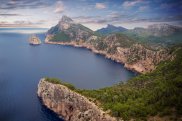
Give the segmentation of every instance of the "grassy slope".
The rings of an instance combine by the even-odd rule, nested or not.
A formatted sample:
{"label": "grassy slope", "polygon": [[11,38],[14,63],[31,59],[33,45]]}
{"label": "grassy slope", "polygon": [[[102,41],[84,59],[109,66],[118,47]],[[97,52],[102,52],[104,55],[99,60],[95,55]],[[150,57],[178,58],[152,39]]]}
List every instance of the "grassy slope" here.
{"label": "grassy slope", "polygon": [[[72,39],[73,41],[75,37],[76,39],[76,35],[78,34],[77,32],[79,28],[81,30],[87,32],[91,34],[93,34],[93,31],[90,29],[80,24],[73,24],[71,27],[64,31],[61,31],[57,30],[57,26],[53,28],[50,29],[52,30],[49,30],[51,34],[52,31],[55,31],[55,33],[53,32],[53,34],[55,34],[52,39],[51,40],[51,41],[60,42],[70,42]],[[68,33],[72,34],[74,36],[72,37],[70,37]],[[82,38],[85,40],[88,38],[84,37]]]}
{"label": "grassy slope", "polygon": [[59,42],[60,41],[65,42],[69,42],[70,41],[70,37],[66,34],[64,32],[60,32],[56,34],[51,40],[52,41]]}
{"label": "grassy slope", "polygon": [[150,73],[140,75],[130,80],[126,84],[120,83],[120,84],[105,88],[96,90],[85,90],[75,89],[72,85],[65,83],[58,81],[60,80],[54,79],[46,78],[47,81],[58,84],[62,84],[73,90],[86,96],[96,101],[102,107],[106,110],[110,110],[111,115],[117,117],[121,117],[125,120],[134,119],[142,120],[146,120],[148,116],[155,116],[157,115],[162,117],[165,116],[171,116],[171,120],[177,120],[182,114],[182,93],[181,95],[182,89],[182,49],[176,51],[177,56],[173,61],[169,61],[163,62],[159,64],[156,70]]}

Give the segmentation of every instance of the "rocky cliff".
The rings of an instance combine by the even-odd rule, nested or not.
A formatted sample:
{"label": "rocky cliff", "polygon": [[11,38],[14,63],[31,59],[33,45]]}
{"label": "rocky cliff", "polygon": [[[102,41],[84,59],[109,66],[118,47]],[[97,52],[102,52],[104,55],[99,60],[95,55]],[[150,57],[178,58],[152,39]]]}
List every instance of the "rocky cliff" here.
{"label": "rocky cliff", "polygon": [[41,40],[35,35],[32,35],[29,39],[29,44],[33,45],[37,45],[41,44]]}
{"label": "rocky cliff", "polygon": [[[168,50],[164,48],[157,48],[157,49],[151,46],[149,47],[145,47],[147,46],[137,41],[133,39],[132,39],[125,35],[120,33],[110,34],[106,36],[103,37],[95,34],[90,30],[82,25],[74,23],[75,22],[71,19],[67,19],[69,18],[67,16],[65,21],[65,16],[63,16],[63,17],[59,23],[54,29],[59,28],[60,32],[64,32],[64,34],[57,34],[57,31],[53,32],[49,32],[53,30],[53,28],[49,30],[46,38],[45,42],[51,44],[57,44],[70,45],[78,47],[84,47],[89,49],[96,53],[104,55],[106,57],[123,64],[127,68],[136,71],[140,73],[145,73],[154,70],[157,64],[164,60],[170,59],[171,55],[170,55]],[[69,25],[65,29],[64,25],[69,23]]]}
{"label": "rocky cliff", "polygon": [[[68,41],[72,40],[75,41],[79,41],[82,40],[80,41],[88,40],[86,39],[93,35],[94,32],[90,29],[80,24],[76,23],[70,18],[66,16],[63,16],[56,26],[52,27],[47,33],[47,35],[55,35],[50,39],[53,41],[60,41],[60,40],[64,41]],[[65,39],[66,38],[68,39]]]}
{"label": "rocky cliff", "polygon": [[45,79],[41,79],[38,85],[38,95],[42,101],[45,106],[50,109],[56,113],[66,121],[115,121],[116,119],[110,116],[100,109],[93,103],[83,96],[71,90],[65,86],[60,84],[55,84],[45,81]]}

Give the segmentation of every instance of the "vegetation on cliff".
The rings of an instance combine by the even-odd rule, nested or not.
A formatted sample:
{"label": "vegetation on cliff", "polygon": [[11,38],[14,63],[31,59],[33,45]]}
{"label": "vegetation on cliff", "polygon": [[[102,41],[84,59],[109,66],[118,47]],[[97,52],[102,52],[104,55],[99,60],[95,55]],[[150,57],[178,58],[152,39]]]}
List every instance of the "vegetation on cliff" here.
{"label": "vegetation on cliff", "polygon": [[123,119],[128,120],[132,118],[137,119],[141,119],[145,120],[149,116],[172,116],[170,120],[175,120],[182,115],[182,96],[180,93],[182,90],[182,48],[175,53],[177,53],[176,57],[173,61],[169,61],[161,62],[158,66],[156,70],[151,73],[143,74],[130,80],[126,84],[121,83],[117,85],[97,90],[78,90],[78,92],[88,97],[90,97],[100,102],[102,107],[106,110],[110,110],[110,112],[113,116],[125,118]]}
{"label": "vegetation on cliff", "polygon": [[70,41],[70,37],[66,34],[64,32],[60,32],[56,34],[51,40],[52,41],[56,41],[54,42],[60,41],[60,40],[64,42],[64,41],[68,42],[66,41]]}
{"label": "vegetation on cliff", "polygon": [[55,84],[60,84],[65,86],[72,90],[75,90],[75,87],[71,84],[61,81],[62,80],[55,78],[51,78],[47,77],[46,76],[45,81]]}
{"label": "vegetation on cliff", "polygon": [[140,75],[132,79],[125,83],[121,83],[114,86],[96,90],[84,90],[76,89],[71,85],[63,82],[57,79],[46,78],[46,82],[47,81],[58,84],[62,84],[79,93],[97,102],[99,101],[99,105],[105,110],[109,110],[111,115],[117,117],[121,117],[125,120],[134,119],[146,120],[150,116],[161,116],[159,117],[167,116],[171,118],[171,120],[177,120],[182,114],[182,96],[180,93],[182,90],[182,49],[180,49],[175,52],[177,57],[172,61],[168,61],[162,62],[158,65],[157,69],[150,73]]}
{"label": "vegetation on cliff", "polygon": [[46,41],[47,43],[52,42],[62,44],[70,44],[74,46],[81,47],[79,46],[85,47],[92,50],[94,52],[102,54],[109,58],[118,62],[121,63],[125,64],[125,67],[136,71],[140,73],[144,73],[152,71],[159,62],[169,59],[171,55],[168,53],[168,49],[164,46],[159,44],[153,43],[152,44],[147,40],[144,42],[141,38],[131,37],[128,33],[136,34],[136,36],[142,36],[142,35],[146,36],[150,35],[155,37],[154,39],[157,37],[169,37],[166,35],[170,34],[171,35],[176,33],[177,32],[181,32],[177,30],[181,28],[172,27],[174,26],[164,25],[155,25],[147,29],[142,28],[140,29],[127,30],[121,27],[116,27],[112,25],[108,25],[108,27],[100,30],[103,31],[108,31],[103,36],[103,34],[96,31],[95,32],[84,26],[75,22],[70,18],[65,16],[62,17],[62,18],[56,26],[51,28],[48,32],[47,35]]}
{"label": "vegetation on cliff", "polygon": [[52,39],[51,37],[50,41],[57,42],[64,42],[77,41],[84,40],[84,41],[88,39],[88,38],[94,34],[94,32],[90,29],[82,25],[75,22],[70,18],[66,16],[63,16],[62,18],[57,25],[53,27],[49,30],[48,29],[47,35],[52,35]]}
{"label": "vegetation on cliff", "polygon": [[[175,47],[170,51],[169,47],[159,46],[155,43],[170,43],[174,41],[177,44],[181,42],[181,28],[179,28],[167,25],[153,25],[146,29],[142,28],[137,28],[133,30],[129,30],[121,33],[114,33],[102,36],[96,32],[91,31],[83,26],[80,26],[80,24],[75,24],[72,20],[70,24],[69,22],[62,20],[60,26],[67,35],[74,41],[83,43],[89,47],[93,47],[94,49],[108,54],[114,56],[113,60],[121,59],[123,63],[128,64],[132,67],[136,66],[139,67],[140,72],[149,72],[151,73],[143,74],[130,80],[126,83],[122,83],[109,87],[97,90],[83,90],[72,88],[76,91],[99,103],[99,105],[105,109],[110,111],[111,115],[124,118],[125,120],[134,119],[140,119],[144,120],[152,116],[167,116],[173,118],[170,120],[174,120],[182,115],[182,95],[179,93],[182,92],[182,49],[175,49],[180,47]],[[176,56],[172,62],[170,59],[175,52]],[[95,34],[95,39],[89,39]],[[163,38],[171,39],[170,41],[162,39]],[[61,39],[56,39],[63,42],[65,42]],[[53,83],[57,83],[57,81],[53,81]],[[61,82],[60,84],[66,85]],[[156,65],[158,67],[155,69]]]}

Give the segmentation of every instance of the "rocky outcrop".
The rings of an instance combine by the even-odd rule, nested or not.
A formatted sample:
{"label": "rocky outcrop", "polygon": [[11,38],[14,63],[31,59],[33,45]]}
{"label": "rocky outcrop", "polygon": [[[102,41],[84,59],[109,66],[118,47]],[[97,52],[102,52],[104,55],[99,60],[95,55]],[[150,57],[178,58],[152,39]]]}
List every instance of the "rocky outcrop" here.
{"label": "rocky outcrop", "polygon": [[[123,64],[128,69],[136,71],[140,73],[143,73],[150,72],[155,69],[156,65],[162,61],[165,60],[170,59],[171,55],[169,54],[168,50],[163,48],[157,49],[150,47],[150,49],[146,47],[146,45],[140,43],[132,39],[125,35],[120,33],[110,34],[106,36],[100,36],[93,34],[93,31],[92,31],[80,24],[76,24],[73,20],[67,17],[63,16],[61,20],[57,26],[56,24],[56,27],[50,29],[45,40],[46,43],[50,44],[54,44],[71,45],[77,47],[84,47],[91,50],[95,53],[101,54],[110,59]],[[62,36],[61,38],[60,36],[60,40],[54,40],[54,36],[57,34],[57,29],[58,30],[69,36],[69,41],[64,41]],[[56,31],[53,32],[52,30],[56,30]],[[114,27],[109,27],[112,28]]]}
{"label": "rocky outcrop", "polygon": [[29,39],[29,44],[32,45],[37,45],[41,44],[41,40],[35,35],[32,35]]}
{"label": "rocky outcrop", "polygon": [[116,121],[116,119],[110,116],[100,109],[95,104],[91,102],[85,97],[71,90],[65,86],[60,84],[55,84],[45,81],[45,79],[41,79],[38,85],[38,95],[42,101],[43,104],[48,108],[53,111],[61,117],[66,121]]}
{"label": "rocky outcrop", "polygon": [[[62,16],[61,20],[59,21],[57,25],[53,27],[49,30],[48,29],[47,35],[54,35],[58,34],[63,33],[69,37],[67,38],[71,38],[69,39],[76,41],[82,40],[85,40],[91,36],[92,36],[94,32],[90,29],[82,25],[75,22],[70,18],[66,16]],[[50,38],[54,41],[59,41],[59,40],[55,40],[58,38],[54,39],[56,38]],[[62,39],[64,38],[60,37],[60,41]]]}
{"label": "rocky outcrop", "polygon": [[139,73],[145,73],[153,71],[158,63],[165,60],[171,59],[171,56],[166,49],[162,49],[155,51],[148,49],[144,47],[140,44],[134,44],[130,47],[124,48],[126,47],[116,47],[116,48],[115,52],[107,52],[111,49],[113,49],[112,44],[108,43],[109,47],[108,46],[106,50],[101,50],[96,48],[95,46],[90,43],[81,43],[73,41],[69,42],[57,42],[49,41],[49,36],[46,37],[45,43],[51,44],[70,45],[76,47],[83,47],[88,49],[97,54],[99,54],[103,55],[107,58],[122,64],[124,64],[124,67],[130,70],[135,71]]}

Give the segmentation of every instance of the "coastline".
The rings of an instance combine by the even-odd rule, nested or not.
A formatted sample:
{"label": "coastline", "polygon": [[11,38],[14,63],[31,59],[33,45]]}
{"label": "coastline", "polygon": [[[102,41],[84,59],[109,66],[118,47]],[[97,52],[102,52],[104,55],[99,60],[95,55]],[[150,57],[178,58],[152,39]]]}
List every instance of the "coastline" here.
{"label": "coastline", "polygon": [[[45,78],[43,78],[39,81],[37,93],[38,97],[41,101],[43,105],[47,108],[51,110],[55,113],[66,121],[75,120],[83,121],[88,119],[92,120],[109,121],[116,121],[116,118],[111,116],[106,112],[101,109],[101,108],[84,96],[76,92],[61,84],[56,84],[46,81]],[[121,121],[122,121],[122,119],[118,120]]]}
{"label": "coastline", "polygon": [[139,69],[141,68],[134,65],[131,65],[127,64],[118,57],[114,55],[111,55],[107,53],[104,51],[100,51],[96,50],[93,46],[89,46],[88,44],[82,43],[82,45],[76,43],[72,41],[73,42],[52,42],[46,39],[45,42],[45,44],[49,44],[60,45],[70,46],[78,48],[84,48],[89,50],[96,54],[98,54],[104,56],[106,58],[111,60],[115,62],[123,65],[126,69],[134,72],[140,74],[146,73],[147,72],[142,72],[142,69]]}

